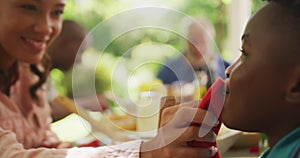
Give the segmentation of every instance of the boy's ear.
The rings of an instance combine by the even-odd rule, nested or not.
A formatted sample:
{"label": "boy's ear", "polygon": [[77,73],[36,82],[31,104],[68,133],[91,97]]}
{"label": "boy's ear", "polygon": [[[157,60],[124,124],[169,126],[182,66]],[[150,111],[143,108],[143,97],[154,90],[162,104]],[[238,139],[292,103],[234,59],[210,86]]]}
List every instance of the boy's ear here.
{"label": "boy's ear", "polygon": [[296,71],[295,80],[293,80],[292,84],[291,82],[291,87],[289,89],[287,96],[287,101],[291,103],[293,103],[300,104],[300,69],[298,66],[298,69]]}

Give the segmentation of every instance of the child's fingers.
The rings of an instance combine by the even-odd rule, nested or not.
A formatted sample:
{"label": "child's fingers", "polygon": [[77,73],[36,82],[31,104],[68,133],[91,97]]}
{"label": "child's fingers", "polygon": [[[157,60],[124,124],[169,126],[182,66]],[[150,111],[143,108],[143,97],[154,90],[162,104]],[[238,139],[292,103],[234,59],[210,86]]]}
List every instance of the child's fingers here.
{"label": "child's fingers", "polygon": [[180,136],[180,137],[173,142],[175,143],[186,142],[194,140],[209,142],[215,142],[216,140],[216,135],[213,131],[209,131],[205,136],[200,138],[198,137],[199,127],[190,126],[192,127],[188,127]]}
{"label": "child's fingers", "polygon": [[160,127],[164,126],[165,125],[171,121],[174,117],[176,113],[178,110],[178,109],[186,107],[187,108],[196,108],[198,105],[200,101],[199,100],[197,101],[192,101],[177,105],[176,105],[162,109],[162,113],[160,114],[163,115],[159,118],[161,118],[160,123]]}
{"label": "child's fingers", "polygon": [[[206,112],[205,110],[199,110],[196,108],[188,107],[193,105],[195,104],[181,104],[183,105],[178,105],[171,107],[166,108],[162,111],[161,115],[162,114],[160,121],[160,127],[165,126],[165,125],[175,121],[176,125],[177,123],[179,127],[180,126],[179,122],[184,123],[184,125],[191,122],[194,122],[194,116],[197,116],[196,121],[200,123],[202,122]],[[172,118],[176,117],[175,118],[175,119]]]}
{"label": "child's fingers", "polygon": [[197,137],[193,140],[204,142],[215,142],[217,137],[217,136],[213,131],[209,131],[204,137],[198,137],[198,130],[197,132]]}
{"label": "child's fingers", "polygon": [[164,142],[165,145],[170,144],[176,145],[177,144],[183,144],[190,141],[195,140],[199,140],[199,134],[200,128],[205,128],[205,132],[201,141],[211,142],[215,142],[216,136],[211,130],[213,127],[213,125],[207,125],[203,123],[204,119],[208,116],[214,116],[210,114],[206,110],[195,108],[195,105],[198,105],[198,101],[190,102],[179,105],[166,108],[162,113],[161,122],[160,121],[161,126],[158,132],[165,134],[161,134],[168,137],[161,138]]}
{"label": "child's fingers", "polygon": [[57,145],[58,150],[59,149],[68,148],[74,147],[73,146],[71,142],[61,142],[61,143]]}
{"label": "child's fingers", "polygon": [[41,146],[43,147],[52,148],[56,148],[60,142],[58,138],[52,131],[48,130],[45,132],[45,138],[42,143]]}
{"label": "child's fingers", "polygon": [[42,147],[51,148],[56,148],[59,143],[58,141],[46,140],[45,141],[44,140],[40,146]]}
{"label": "child's fingers", "polygon": [[169,123],[174,123],[175,126],[175,123],[177,127],[186,127],[188,126],[193,122],[200,125],[201,124],[203,123],[204,119],[206,116],[207,114],[210,118],[212,115],[208,111],[196,108],[185,107],[183,106],[178,109],[174,117],[174,119]]}
{"label": "child's fingers", "polygon": [[194,101],[185,102],[181,104],[177,105],[180,107],[186,107],[197,108],[199,104],[201,101],[202,100],[192,100]]}

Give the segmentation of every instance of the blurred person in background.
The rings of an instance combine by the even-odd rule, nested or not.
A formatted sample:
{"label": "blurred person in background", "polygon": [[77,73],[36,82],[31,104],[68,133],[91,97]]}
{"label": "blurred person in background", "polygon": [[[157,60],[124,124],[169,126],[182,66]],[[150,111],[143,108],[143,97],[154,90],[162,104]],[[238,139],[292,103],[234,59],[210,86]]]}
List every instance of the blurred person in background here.
{"label": "blurred person in background", "polygon": [[[64,20],[61,32],[54,42],[52,43],[48,49],[48,53],[51,59],[52,65],[52,70],[49,76],[52,76],[52,74],[57,75],[54,73],[64,73],[71,72],[73,67],[74,66],[80,63],[83,54],[86,49],[90,46],[91,42],[92,42],[88,35],[87,37],[88,32],[85,28],[75,21],[71,20]],[[108,108],[108,102],[104,95],[98,93],[98,101],[92,101],[88,96],[77,99],[77,104],[81,106],[86,109],[96,111],[102,111]],[[59,105],[58,105],[53,102],[51,102],[52,107],[53,111],[52,116],[54,120],[59,120],[71,113]],[[63,83],[59,83],[55,81],[55,77],[52,77],[50,81],[50,99],[54,98],[54,97],[60,93],[59,88],[67,89],[66,85],[63,85]],[[59,81],[64,80],[64,76],[60,76]],[[67,95],[66,93],[61,95]]]}
{"label": "blurred person in background", "polygon": [[[185,83],[190,83],[194,81],[198,77],[202,77],[204,75],[207,79],[206,84],[206,88],[210,87],[215,78],[215,77],[219,76],[225,78],[224,68],[228,67],[229,63],[225,61],[215,52],[213,40],[215,36],[215,32],[214,27],[208,20],[203,17],[199,17],[194,20],[188,23],[187,28],[187,37],[186,41],[187,47],[185,51],[177,57],[166,61],[166,62],[160,69],[157,75],[157,78],[163,81],[164,84],[171,84],[177,81]],[[201,74],[202,76],[197,76]],[[205,72],[201,73],[198,72]]]}
{"label": "blurred person in background", "polygon": [[[82,55],[84,51],[88,48],[91,41],[89,41],[83,42],[86,37],[88,32],[85,28],[75,21],[69,20],[64,20],[63,23],[62,31],[61,32],[54,42],[52,43],[48,49],[48,52],[51,59],[52,64],[52,68],[56,68],[62,71],[68,71],[72,68],[74,64],[79,63]],[[77,54],[78,58],[75,62],[76,56]]]}

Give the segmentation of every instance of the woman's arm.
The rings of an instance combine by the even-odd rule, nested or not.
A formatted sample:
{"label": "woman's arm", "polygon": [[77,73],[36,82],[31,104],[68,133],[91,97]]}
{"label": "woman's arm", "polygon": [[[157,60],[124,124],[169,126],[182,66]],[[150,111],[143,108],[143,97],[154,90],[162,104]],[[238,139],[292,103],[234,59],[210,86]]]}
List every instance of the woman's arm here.
{"label": "woman's arm", "polygon": [[13,132],[5,130],[4,131],[1,127],[0,129],[0,158],[48,158],[52,157],[59,158],[65,158],[67,154],[67,150],[65,149],[54,149],[38,148],[25,150],[23,147],[23,145],[17,142],[19,141],[16,140],[16,136]]}
{"label": "woman's arm", "polygon": [[139,153],[141,141],[135,141],[124,143],[119,145],[111,146],[107,146],[95,148],[73,148],[67,149],[45,148],[40,148],[24,149],[22,144],[18,143],[16,139],[16,135],[10,131],[4,130],[0,127],[0,158],[83,158],[118,157],[122,157],[139,158]]}

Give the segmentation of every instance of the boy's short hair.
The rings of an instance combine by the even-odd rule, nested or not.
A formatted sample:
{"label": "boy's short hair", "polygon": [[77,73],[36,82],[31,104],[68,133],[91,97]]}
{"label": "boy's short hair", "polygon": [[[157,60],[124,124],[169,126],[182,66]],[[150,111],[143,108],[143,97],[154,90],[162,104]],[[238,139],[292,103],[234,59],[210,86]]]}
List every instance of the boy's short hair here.
{"label": "boy's short hair", "polygon": [[[272,26],[274,27],[278,26],[281,27],[280,31],[282,32],[280,33],[287,33],[291,40],[295,41],[290,43],[299,43],[300,41],[300,29],[299,31],[300,25],[300,0],[263,0],[281,5],[283,10],[279,13],[275,13],[276,20],[274,21]],[[300,49],[299,45],[293,45],[291,49],[293,48],[292,54],[296,55],[297,56],[292,56],[297,60],[299,59],[300,53],[299,49]],[[299,64],[299,61],[296,62]]]}
{"label": "boy's short hair", "polygon": [[276,2],[287,6],[298,8],[300,7],[300,0],[266,0],[270,2],[273,1],[271,2]]}
{"label": "boy's short hair", "polygon": [[269,1],[279,2],[279,3],[291,5],[296,4],[298,3],[298,5],[300,1],[298,0],[266,0]]}
{"label": "boy's short hair", "polygon": [[295,32],[299,32],[300,22],[300,0],[263,0],[265,1],[277,3],[283,6],[285,9],[284,13],[287,13],[284,15],[280,17],[285,19],[282,21],[281,22],[279,17],[278,19],[279,24],[280,23],[282,22],[286,24],[291,28],[298,31]]}

